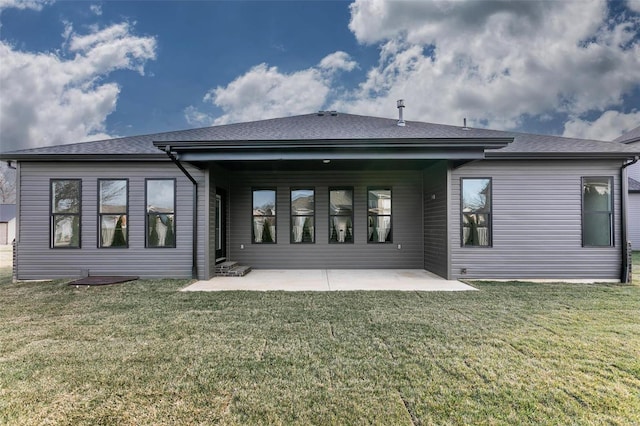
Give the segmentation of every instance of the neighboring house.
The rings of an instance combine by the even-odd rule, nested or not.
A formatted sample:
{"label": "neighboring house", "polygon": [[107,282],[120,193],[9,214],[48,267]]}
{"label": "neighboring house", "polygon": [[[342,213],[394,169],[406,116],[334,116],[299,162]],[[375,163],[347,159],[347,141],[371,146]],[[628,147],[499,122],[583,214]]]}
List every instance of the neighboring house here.
{"label": "neighboring house", "polygon": [[[634,250],[640,250],[640,161],[627,168],[628,184],[628,238],[631,242]],[[614,140],[617,142],[624,143],[640,150],[640,125]]]}
{"label": "neighboring house", "polygon": [[617,143],[487,130],[327,112],[306,115],[2,153],[0,159],[13,161],[17,167],[18,189],[17,279],[77,277],[88,271],[92,275],[127,275],[208,279],[216,274],[215,263],[230,259],[256,268],[339,269],[378,268],[425,269],[446,278],[565,279],[621,279],[626,252],[622,222],[621,172],[624,164],[640,153],[640,148]]}
{"label": "neighboring house", "polygon": [[12,244],[15,237],[16,223],[16,204],[0,204],[0,245],[7,245]]}

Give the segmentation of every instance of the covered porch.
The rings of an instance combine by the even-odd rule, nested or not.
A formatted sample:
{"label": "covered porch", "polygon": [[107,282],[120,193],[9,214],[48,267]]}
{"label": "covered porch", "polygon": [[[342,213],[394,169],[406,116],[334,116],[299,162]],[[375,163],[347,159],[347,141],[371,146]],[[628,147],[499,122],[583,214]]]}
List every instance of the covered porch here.
{"label": "covered porch", "polygon": [[[451,170],[463,164],[484,158],[484,150],[504,147],[512,139],[498,138],[452,138],[356,139],[270,140],[266,139],[234,140],[155,141],[153,145],[165,151],[175,163],[189,163],[204,171],[207,178],[197,189],[205,196],[199,209],[203,226],[197,237],[204,244],[204,279],[216,277],[216,264],[230,260],[257,270],[249,275],[255,278],[258,270],[353,271],[355,276],[366,270],[417,270],[446,278],[450,276],[448,253],[448,182]],[[328,272],[318,272],[318,280],[327,282]]]}

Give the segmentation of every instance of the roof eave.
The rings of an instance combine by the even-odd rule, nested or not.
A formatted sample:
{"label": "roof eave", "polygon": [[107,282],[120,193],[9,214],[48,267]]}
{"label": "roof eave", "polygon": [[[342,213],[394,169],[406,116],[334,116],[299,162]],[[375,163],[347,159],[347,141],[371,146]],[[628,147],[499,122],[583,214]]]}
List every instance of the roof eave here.
{"label": "roof eave", "polygon": [[635,158],[638,154],[627,152],[510,152],[490,151],[486,153],[486,159],[517,159],[532,160],[555,159],[568,159],[572,160],[589,159],[614,159],[627,160]]}
{"label": "roof eave", "polygon": [[345,151],[331,152],[327,151],[319,152],[292,152],[288,151],[254,152],[221,152],[217,151],[203,152],[186,152],[177,154],[178,160],[190,162],[229,161],[282,161],[286,160],[295,161],[324,160],[419,160],[452,159],[476,160],[484,158],[484,149],[458,150],[454,151],[436,150],[417,152],[413,151],[409,152],[388,152],[384,151],[374,152],[370,151],[364,152]]}
{"label": "roof eave", "polygon": [[454,138],[450,139],[404,139],[306,140],[262,140],[240,141],[154,141],[153,143],[158,149],[171,152],[183,161],[209,161],[306,160],[327,159],[331,160],[412,159],[483,159],[486,150],[505,148],[514,139],[510,138],[499,138],[471,139]]}
{"label": "roof eave", "polygon": [[164,155],[160,154],[128,154],[124,153],[120,154],[40,154],[34,153],[26,154],[14,154],[8,153],[6,154],[0,154],[0,160],[5,161],[86,161],[96,162],[101,161],[123,161],[127,162],[136,161],[166,161],[169,159]]}
{"label": "roof eave", "polygon": [[227,149],[238,150],[267,149],[313,149],[336,148],[344,149],[357,148],[361,149],[376,148],[390,148],[394,149],[407,148],[449,148],[453,147],[464,148],[474,148],[495,149],[503,148],[513,141],[513,138],[404,138],[397,139],[386,138],[382,139],[316,139],[274,140],[235,140],[213,141],[154,141],[153,145],[162,150],[166,150],[167,146],[176,151],[199,151]]}

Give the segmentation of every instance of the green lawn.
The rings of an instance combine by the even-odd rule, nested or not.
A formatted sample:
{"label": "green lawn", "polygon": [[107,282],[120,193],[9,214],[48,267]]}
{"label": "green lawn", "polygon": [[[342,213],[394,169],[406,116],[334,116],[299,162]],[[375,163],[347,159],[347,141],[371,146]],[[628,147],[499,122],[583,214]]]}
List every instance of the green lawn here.
{"label": "green lawn", "polygon": [[587,285],[500,283],[477,284],[481,291],[454,293],[353,292],[347,293],[180,293],[184,280],[142,281],[103,287],[68,287],[63,282],[11,284],[7,268],[0,280],[0,424],[385,424],[640,424],[640,285]]}

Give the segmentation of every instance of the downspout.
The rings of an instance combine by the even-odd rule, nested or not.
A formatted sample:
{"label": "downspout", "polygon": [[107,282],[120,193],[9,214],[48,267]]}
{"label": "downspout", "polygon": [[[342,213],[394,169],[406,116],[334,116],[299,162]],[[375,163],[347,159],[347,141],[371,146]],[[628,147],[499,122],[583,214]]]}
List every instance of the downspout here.
{"label": "downspout", "polygon": [[197,222],[198,217],[197,214],[197,199],[198,194],[197,187],[197,182],[179,161],[177,157],[171,152],[171,148],[168,144],[165,148],[165,152],[171,160],[193,184],[193,208],[192,243],[192,278],[197,280]]}
{"label": "downspout", "polygon": [[629,280],[629,269],[628,257],[629,259],[626,222],[627,224],[627,207],[626,209],[628,193],[628,181],[625,177],[625,169],[630,166],[638,162],[640,158],[639,156],[635,156],[635,158],[630,162],[623,164],[620,171],[621,191],[621,220],[622,242],[622,267],[621,282],[626,284]]}
{"label": "downspout", "polygon": [[18,254],[18,248],[20,240],[21,216],[20,211],[21,213],[21,166],[20,162],[16,162],[13,166],[10,161],[8,163],[9,167],[16,170],[15,187],[16,214],[15,231],[14,239],[12,243],[12,252],[13,263],[12,272],[12,282],[16,283],[18,280],[19,263]]}

